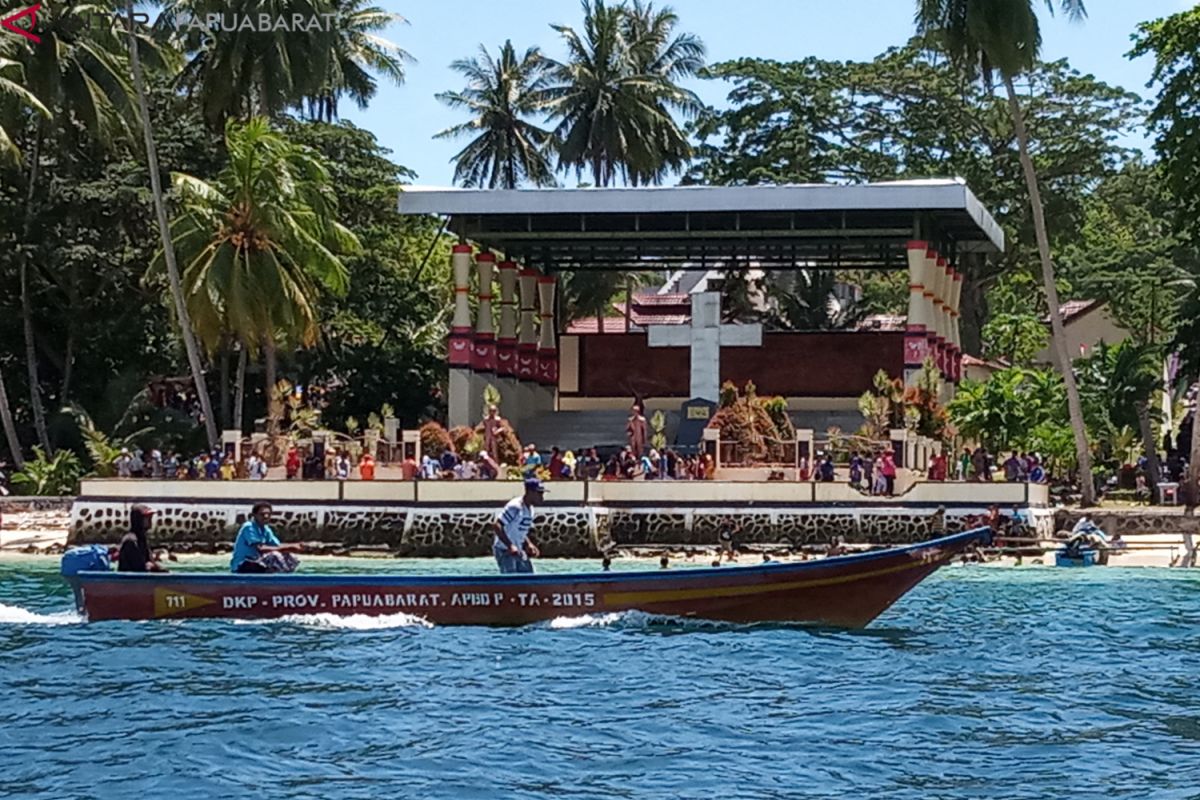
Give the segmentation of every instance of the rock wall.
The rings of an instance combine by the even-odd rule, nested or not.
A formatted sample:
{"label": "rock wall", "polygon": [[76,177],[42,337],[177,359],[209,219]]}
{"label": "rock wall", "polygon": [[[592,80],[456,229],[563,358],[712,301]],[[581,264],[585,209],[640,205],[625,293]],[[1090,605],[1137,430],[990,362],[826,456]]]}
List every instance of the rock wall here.
{"label": "rock wall", "polygon": [[[901,544],[924,540],[945,531],[956,532],[980,524],[985,507],[966,507],[949,509],[893,508],[714,506],[691,508],[570,506],[546,506],[535,516],[535,538],[545,557],[590,557],[624,546],[716,546],[719,532],[731,521],[739,528],[736,539],[745,544],[822,545],[837,537],[852,543]],[[274,504],[275,528],[283,540],[385,546],[398,555],[451,557],[484,555],[490,551],[494,506],[366,506],[340,503],[312,504]],[[155,502],[154,544],[170,545],[214,545],[231,542],[250,511],[245,505]],[[81,499],[72,508],[70,543],[114,542],[127,530],[128,503]],[[1027,509],[1021,512],[1021,524],[1046,534],[1054,519],[1045,510]]]}
{"label": "rock wall", "polygon": [[1186,532],[1200,535],[1200,516],[1185,516],[1181,508],[1175,514],[1158,507],[1153,510],[1129,509],[1096,510],[1058,509],[1053,518],[1055,530],[1070,530],[1081,517],[1087,516],[1109,535],[1119,532],[1123,535],[1148,534],[1178,536]]}

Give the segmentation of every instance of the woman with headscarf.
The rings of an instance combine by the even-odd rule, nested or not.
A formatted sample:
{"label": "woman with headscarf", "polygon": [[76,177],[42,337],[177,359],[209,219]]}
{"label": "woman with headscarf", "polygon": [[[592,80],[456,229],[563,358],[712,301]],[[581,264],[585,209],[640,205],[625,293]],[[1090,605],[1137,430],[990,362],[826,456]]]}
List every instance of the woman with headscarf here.
{"label": "woman with headscarf", "polygon": [[150,549],[147,535],[152,523],[153,510],[142,504],[138,504],[131,507],[130,532],[125,535],[120,542],[118,556],[118,572],[166,572],[167,570],[158,563]]}

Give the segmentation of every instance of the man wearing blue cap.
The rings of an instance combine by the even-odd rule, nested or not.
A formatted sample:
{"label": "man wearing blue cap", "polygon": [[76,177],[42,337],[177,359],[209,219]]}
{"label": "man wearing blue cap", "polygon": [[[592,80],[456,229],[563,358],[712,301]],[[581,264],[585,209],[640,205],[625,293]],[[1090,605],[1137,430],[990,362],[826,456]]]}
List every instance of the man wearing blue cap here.
{"label": "man wearing blue cap", "polygon": [[544,499],[545,489],[541,480],[531,477],[524,480],[524,494],[508,502],[498,514],[494,524],[495,533],[493,551],[501,573],[530,573],[534,571],[531,559],[540,555],[540,551],[529,536],[533,521],[534,505]]}

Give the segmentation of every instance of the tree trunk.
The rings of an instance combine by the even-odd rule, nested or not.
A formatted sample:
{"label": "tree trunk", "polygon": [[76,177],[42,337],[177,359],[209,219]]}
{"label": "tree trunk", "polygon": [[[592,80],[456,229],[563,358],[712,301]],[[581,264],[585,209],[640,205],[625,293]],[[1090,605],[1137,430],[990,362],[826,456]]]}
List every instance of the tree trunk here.
{"label": "tree trunk", "polygon": [[39,443],[48,456],[54,454],[49,440],[41,394],[35,336],[32,318],[32,305],[29,291],[28,266],[30,255],[32,230],[34,219],[34,193],[40,170],[40,151],[42,130],[39,122],[36,130],[31,155],[30,177],[27,192],[21,252],[18,262],[21,310],[31,405],[35,430]]}
{"label": "tree trunk", "polygon": [[272,336],[268,335],[264,339],[263,345],[264,357],[264,384],[267,415],[267,429],[268,439],[272,446],[279,432],[282,415],[282,405],[276,391],[277,375],[277,357],[276,346]]}
{"label": "tree trunk", "polygon": [[230,355],[228,342],[222,342],[219,360],[219,384],[220,424],[223,429],[228,429],[230,424],[230,388],[229,384],[230,374]]}
{"label": "tree trunk", "polygon": [[1150,490],[1152,503],[1157,504],[1161,501],[1158,485],[1161,479],[1161,470],[1158,455],[1158,449],[1152,429],[1148,401],[1139,401],[1135,408],[1137,415],[1144,448],[1147,460],[1147,482]]}
{"label": "tree trunk", "polygon": [[12,458],[13,464],[18,470],[24,467],[23,455],[13,419],[6,388],[2,373],[0,373],[0,420],[2,424]]}
{"label": "tree trunk", "polygon": [[75,339],[75,333],[74,326],[69,318],[67,322],[68,330],[63,368],[63,374],[59,397],[61,405],[67,403],[69,399],[69,394],[71,381],[73,374],[73,370]]}
{"label": "tree trunk", "polygon": [[131,65],[143,131],[154,204],[173,301],[191,372],[203,417],[210,449],[218,446],[219,438],[200,353],[186,305],[181,278],[175,256],[161,183],[158,159],[144,82],[135,29],[133,0],[126,0],[127,17],[126,21],[129,40]]}
{"label": "tree trunk", "polygon": [[1197,391],[1193,412],[1191,440],[1185,491],[1187,508],[1185,513],[1189,516],[1194,515],[1196,506],[1200,504],[1200,391]]}
{"label": "tree trunk", "polygon": [[240,433],[244,432],[243,425],[245,382],[248,357],[248,349],[243,342],[239,349],[238,361],[233,392],[233,399],[234,407],[232,428]]}
{"label": "tree trunk", "polygon": [[1011,76],[1005,76],[1004,80],[1009,108],[1018,142],[1020,162],[1029,194],[1043,280],[1051,323],[1053,351],[1065,384],[1069,415],[1076,446],[1082,507],[1087,507],[1095,504],[1095,490],[1088,439],[1078,390],[1067,346],[1044,215],[1044,211],[1034,165],[1028,151],[1028,137],[1020,105]]}

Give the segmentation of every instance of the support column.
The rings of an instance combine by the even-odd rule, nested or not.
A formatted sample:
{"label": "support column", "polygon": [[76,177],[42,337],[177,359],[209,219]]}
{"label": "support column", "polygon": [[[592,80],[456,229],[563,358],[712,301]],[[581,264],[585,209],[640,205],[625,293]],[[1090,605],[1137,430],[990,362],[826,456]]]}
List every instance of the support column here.
{"label": "support column", "polygon": [[[536,301],[538,272],[527,268],[520,270],[518,283],[520,307],[517,343],[518,419],[523,420],[535,414],[537,365],[537,345],[538,341]],[[512,420],[513,425],[517,425],[517,420]]]}
{"label": "support column", "polygon": [[951,317],[950,326],[952,346],[951,382],[956,385],[961,381],[962,373],[962,355],[960,321],[960,307],[963,284],[963,273],[956,269],[952,273],[953,281],[951,292],[950,313]]}
{"label": "support column", "polygon": [[506,260],[499,263],[498,279],[500,286],[499,309],[499,325],[496,354],[496,364],[497,384],[502,396],[501,415],[507,419],[514,420],[518,418],[517,345],[518,312],[516,295],[518,275],[516,262]]}
{"label": "support column", "polygon": [[552,276],[540,276],[538,280],[538,295],[540,311],[540,324],[538,346],[537,380],[541,386],[539,409],[552,412],[556,408],[558,377],[558,357],[554,324],[554,307],[556,279]]}
{"label": "support column", "polygon": [[922,363],[928,352],[928,327],[931,323],[929,311],[929,300],[933,294],[925,287],[926,265],[925,258],[927,242],[919,240],[910,240],[907,245],[909,280],[909,300],[904,342],[904,381],[906,385],[914,385]]}
{"label": "support column", "polygon": [[939,261],[936,249],[930,244],[925,254],[926,268],[928,277],[926,287],[930,303],[932,335],[929,339],[929,353],[937,367],[941,369],[944,362],[945,333],[943,327],[944,284],[945,272]]}
{"label": "support column", "polygon": [[477,288],[477,305],[474,344],[472,355],[473,389],[470,406],[471,426],[478,424],[484,416],[483,392],[487,385],[495,380],[496,360],[496,345],[492,306],[493,277],[495,270],[495,256],[490,252],[483,251],[476,256]]}
{"label": "support column", "polygon": [[461,243],[452,248],[451,260],[454,285],[454,310],[448,342],[447,358],[449,369],[449,377],[447,391],[447,422],[450,427],[471,424],[470,402],[472,387],[471,363],[472,339],[472,323],[469,300],[471,261],[471,246]]}

